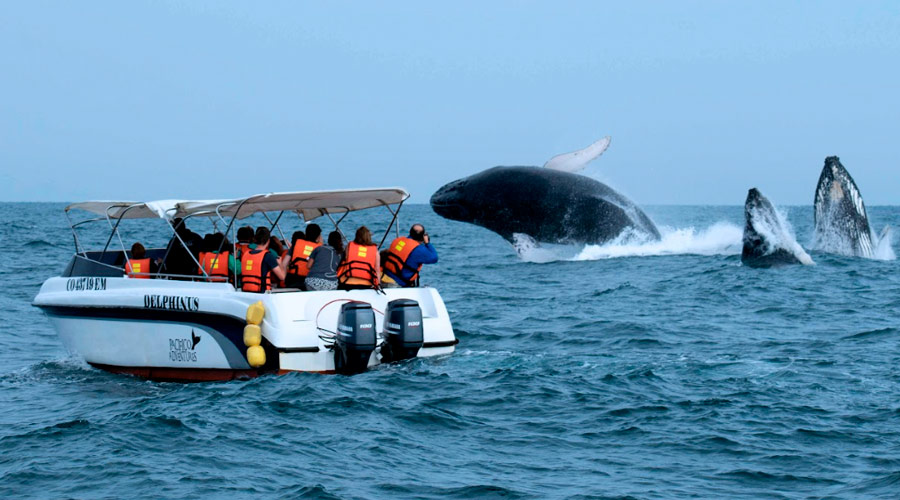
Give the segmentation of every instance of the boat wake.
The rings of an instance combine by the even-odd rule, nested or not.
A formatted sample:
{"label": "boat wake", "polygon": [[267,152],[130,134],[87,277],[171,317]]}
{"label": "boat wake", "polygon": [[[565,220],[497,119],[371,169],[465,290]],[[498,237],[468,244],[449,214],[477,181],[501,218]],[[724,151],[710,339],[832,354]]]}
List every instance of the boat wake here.
{"label": "boat wake", "polygon": [[662,238],[658,241],[647,241],[645,235],[626,231],[610,242],[600,245],[538,245],[528,236],[514,235],[514,246],[519,256],[524,262],[541,263],[560,261],[587,261],[626,257],[635,257],[673,255],[737,255],[741,253],[743,231],[741,227],[728,222],[718,222],[707,228],[699,230],[693,227],[682,228],[660,227]]}

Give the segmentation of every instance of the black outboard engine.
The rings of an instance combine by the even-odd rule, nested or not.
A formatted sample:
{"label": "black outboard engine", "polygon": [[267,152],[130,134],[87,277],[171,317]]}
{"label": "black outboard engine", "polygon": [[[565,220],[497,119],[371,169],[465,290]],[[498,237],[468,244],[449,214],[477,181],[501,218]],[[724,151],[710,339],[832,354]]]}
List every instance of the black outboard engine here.
{"label": "black outboard engine", "polygon": [[334,347],[334,360],[336,373],[351,374],[360,373],[366,370],[370,356],[376,346],[375,316],[370,304],[362,302],[350,302],[342,305],[338,321],[336,340]]}
{"label": "black outboard engine", "polygon": [[387,363],[416,357],[417,353],[424,343],[422,313],[420,306],[416,301],[408,299],[397,299],[388,303],[384,319],[384,335],[385,339],[381,349],[382,363]]}

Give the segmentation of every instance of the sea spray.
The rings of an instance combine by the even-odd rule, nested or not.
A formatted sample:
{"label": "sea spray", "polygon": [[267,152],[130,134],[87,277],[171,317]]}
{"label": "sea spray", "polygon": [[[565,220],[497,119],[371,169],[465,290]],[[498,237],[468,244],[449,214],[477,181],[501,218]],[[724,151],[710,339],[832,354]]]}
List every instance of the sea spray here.
{"label": "sea spray", "polygon": [[753,229],[761,236],[768,246],[765,253],[772,254],[778,251],[787,251],[803,265],[810,265],[814,264],[813,260],[797,241],[792,227],[785,213],[781,210],[772,206],[766,200],[765,205],[769,207],[768,209],[759,206],[755,206],[750,209],[749,215],[753,223]]}
{"label": "sea spray", "polygon": [[718,222],[701,231],[693,227],[682,228],[660,227],[662,238],[658,241],[649,241],[640,234],[627,230],[610,242],[600,245],[575,246],[571,245],[538,245],[534,240],[522,235],[514,235],[514,246],[519,256],[524,262],[543,263],[563,260],[583,261],[628,257],[689,254],[696,255],[732,255],[739,254],[741,250],[742,229],[730,222]]}

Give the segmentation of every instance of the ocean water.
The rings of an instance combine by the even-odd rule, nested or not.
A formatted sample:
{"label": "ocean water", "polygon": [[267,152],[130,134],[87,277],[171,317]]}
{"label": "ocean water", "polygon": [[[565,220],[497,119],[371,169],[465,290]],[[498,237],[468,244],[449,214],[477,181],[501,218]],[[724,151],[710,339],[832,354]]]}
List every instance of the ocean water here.
{"label": "ocean water", "polygon": [[[739,264],[742,207],[646,207],[665,235],[661,244],[534,248],[519,255],[513,247],[487,230],[438,218],[426,205],[405,206],[401,223],[424,222],[440,253],[441,263],[425,268],[424,282],[440,289],[460,341],[455,355],[382,367],[354,377],[293,374],[222,383],[183,384],[155,382],[97,371],[65,351],[42,313],[29,305],[43,280],[61,271],[74,249],[61,204],[0,204],[0,497],[95,498],[638,498],[898,498],[900,487],[900,263],[894,259],[868,260],[809,253],[817,265],[753,270]],[[167,239],[158,220],[123,224],[125,239],[160,245]],[[808,249],[812,233],[812,207],[784,208],[799,242]],[[870,207],[873,227],[900,226],[899,207]],[[81,241],[91,248],[106,242],[103,222],[85,230]],[[354,215],[347,223],[384,227],[383,212]]]}

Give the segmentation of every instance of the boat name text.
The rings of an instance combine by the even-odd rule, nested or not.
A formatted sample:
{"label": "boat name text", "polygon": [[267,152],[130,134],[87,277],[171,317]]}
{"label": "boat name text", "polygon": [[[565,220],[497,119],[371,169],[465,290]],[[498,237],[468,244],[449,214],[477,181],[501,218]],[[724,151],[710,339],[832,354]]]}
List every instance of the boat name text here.
{"label": "boat name text", "polygon": [[179,310],[186,311],[199,311],[199,297],[182,296],[146,295],[144,297],[144,307],[151,309]]}
{"label": "boat name text", "polygon": [[72,291],[99,290],[106,290],[106,278],[96,277],[82,277],[80,278],[72,278],[67,280],[66,291]]}

